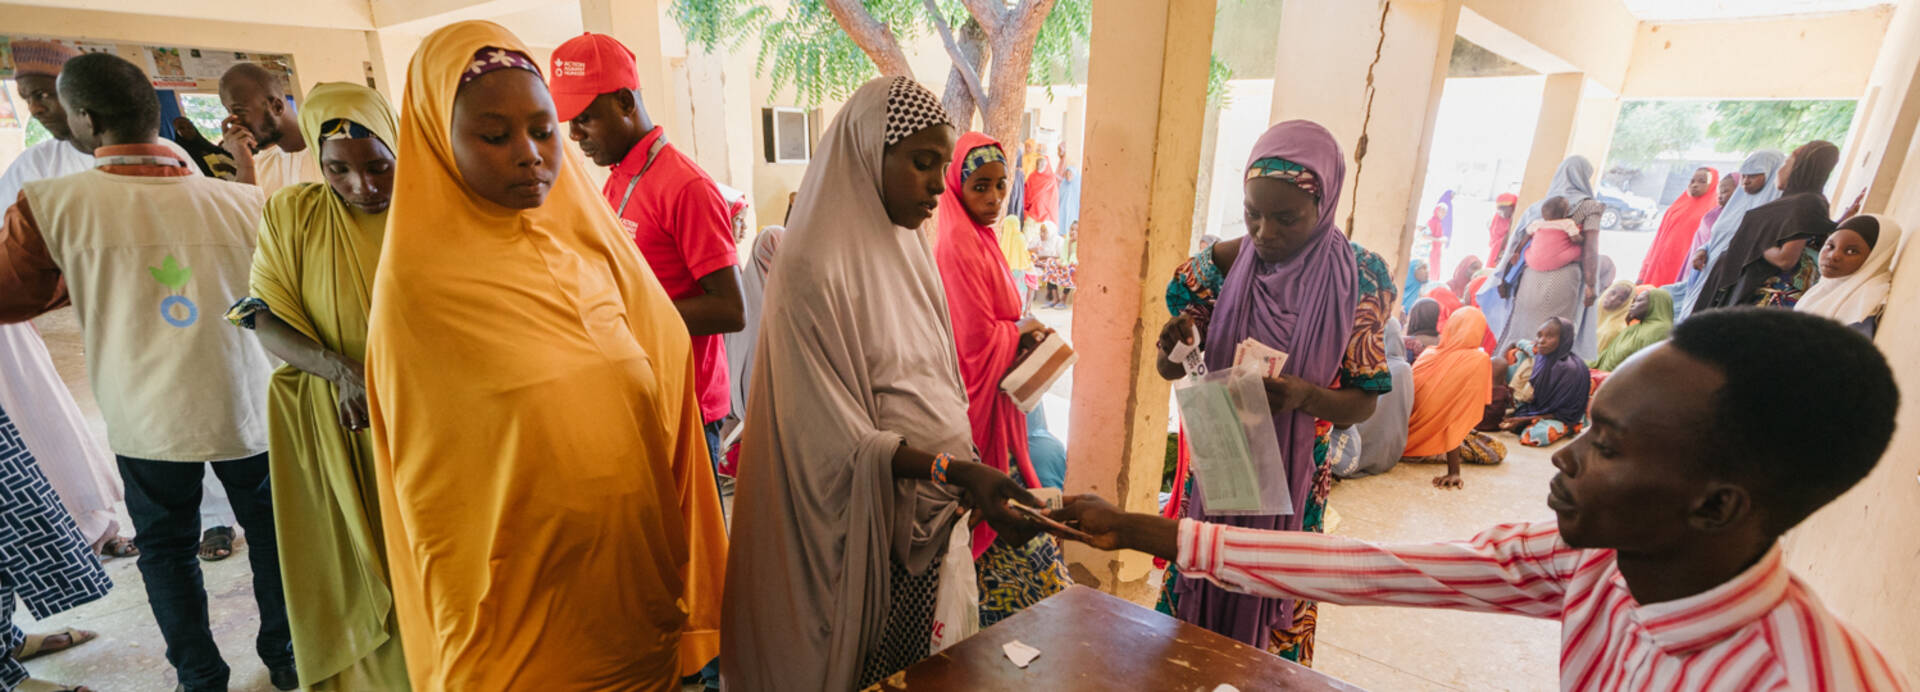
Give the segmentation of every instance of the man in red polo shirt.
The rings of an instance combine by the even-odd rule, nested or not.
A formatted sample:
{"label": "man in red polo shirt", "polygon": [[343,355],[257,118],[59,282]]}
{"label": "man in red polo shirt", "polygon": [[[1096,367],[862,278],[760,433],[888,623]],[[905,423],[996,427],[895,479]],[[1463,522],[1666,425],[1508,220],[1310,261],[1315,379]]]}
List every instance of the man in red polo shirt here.
{"label": "man in red polo shirt", "polygon": [[694,161],[666,142],[663,129],[654,125],[641,101],[635,55],[610,36],[588,32],[559,46],[553,54],[550,87],[558,118],[570,122],[570,136],[596,164],[612,168],[603,193],[689,327],[695,361],[697,390],[711,456],[717,460],[720,424],[731,408],[727,360],[721,335],[744,329],[744,310],[739,286],[736,245],[731,232],[730,209],[714,182]]}

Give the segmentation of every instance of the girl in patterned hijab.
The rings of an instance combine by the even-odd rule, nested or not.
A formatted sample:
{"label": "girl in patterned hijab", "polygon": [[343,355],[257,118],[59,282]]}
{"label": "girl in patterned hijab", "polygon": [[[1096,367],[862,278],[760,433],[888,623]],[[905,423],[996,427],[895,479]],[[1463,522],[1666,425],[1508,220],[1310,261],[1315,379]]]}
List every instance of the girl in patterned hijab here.
{"label": "girl in patterned hijab", "polygon": [[[956,135],[936,97],[909,78],[879,78],[858,88],[825,133],[800,187],[778,273],[770,275],[744,427],[722,627],[722,683],[729,689],[860,689],[928,655],[937,582],[963,496],[999,533],[1031,536],[1035,531],[1005,507],[1006,500],[1034,501],[1010,476],[978,461],[946,298],[926,236],[918,228],[936,212]],[[973,556],[956,550],[948,557],[965,561]]]}

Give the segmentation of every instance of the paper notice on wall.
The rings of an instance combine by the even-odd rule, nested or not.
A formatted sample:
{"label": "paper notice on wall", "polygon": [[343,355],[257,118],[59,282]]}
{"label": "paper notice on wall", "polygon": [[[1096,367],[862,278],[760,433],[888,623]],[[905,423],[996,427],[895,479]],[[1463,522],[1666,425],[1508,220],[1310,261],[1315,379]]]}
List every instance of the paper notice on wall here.
{"label": "paper notice on wall", "polygon": [[115,55],[140,66],[149,76],[152,84],[157,88],[208,94],[217,90],[219,80],[232,66],[241,62],[251,62],[260,65],[290,84],[296,83],[292,57],[285,54],[257,53],[179,46],[103,42],[52,37],[9,35],[0,35],[0,78],[11,78],[15,65],[12,42],[22,40],[51,41],[71,46],[83,53],[103,53]]}
{"label": "paper notice on wall", "polygon": [[149,75],[154,85],[160,88],[189,88],[197,86],[197,81],[187,75],[180,48],[166,47],[148,47],[146,51],[149,62]]}
{"label": "paper notice on wall", "polygon": [[233,52],[226,51],[195,49],[188,49],[183,57],[183,66],[186,75],[197,80],[218,80],[235,62]]}

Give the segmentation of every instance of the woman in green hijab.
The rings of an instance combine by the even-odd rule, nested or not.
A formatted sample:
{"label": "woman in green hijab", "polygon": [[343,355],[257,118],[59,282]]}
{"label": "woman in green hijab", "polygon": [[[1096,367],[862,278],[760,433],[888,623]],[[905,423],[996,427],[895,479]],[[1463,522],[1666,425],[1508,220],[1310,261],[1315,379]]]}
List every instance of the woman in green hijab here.
{"label": "woman in green hijab", "polygon": [[234,324],[255,330],[266,349],[287,363],[274,374],[268,395],[273,499],[285,593],[300,686],[316,690],[405,690],[410,686],[392,607],[370,439],[363,369],[373,283],[393,189],[397,127],[390,106],[376,91],[344,82],[316,85],[300,110],[300,128],[327,181],[289,186],[272,195],[265,208],[252,269],[250,294],[227,314]]}
{"label": "woman in green hijab", "polygon": [[1627,312],[1627,326],[1617,334],[1589,367],[1609,373],[1630,357],[1644,349],[1667,339],[1674,325],[1674,302],[1670,293],[1663,288],[1642,287],[1632,300]]}

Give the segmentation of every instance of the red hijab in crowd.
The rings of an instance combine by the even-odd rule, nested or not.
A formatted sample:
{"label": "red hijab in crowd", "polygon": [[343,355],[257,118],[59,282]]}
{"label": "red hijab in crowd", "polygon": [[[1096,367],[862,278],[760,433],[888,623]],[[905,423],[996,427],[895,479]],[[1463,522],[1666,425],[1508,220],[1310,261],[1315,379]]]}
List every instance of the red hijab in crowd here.
{"label": "red hijab in crowd", "polygon": [[[1503,258],[1507,238],[1512,226],[1513,220],[1511,214],[1504,214],[1496,212],[1489,225],[1490,247],[1487,260],[1497,267]],[[1517,206],[1518,196],[1511,193],[1503,193],[1497,197],[1496,204],[1501,207],[1513,208]]]}
{"label": "red hijab in crowd", "polygon": [[[1018,323],[1022,316],[1022,303],[1012,284],[1008,265],[993,227],[980,225],[972,219],[960,197],[963,183],[981,166],[995,161],[1012,168],[998,142],[982,133],[970,132],[960,137],[945,176],[946,189],[937,206],[939,232],[934,253],[949,308],[961,375],[968,397],[968,418],[981,463],[1008,472],[1012,460],[1030,488],[1040,484],[1028,454],[1026,416],[998,385],[1018,357]],[[994,535],[984,522],[975,530],[975,556],[989,546]]]}
{"label": "red hijab in crowd", "polygon": [[1058,225],[1059,178],[1051,168],[1049,158],[1043,154],[1039,156],[1032,174],[1028,176],[1025,183],[1024,206],[1023,212],[1026,218],[1039,222],[1053,222]]}
{"label": "red hijab in crowd", "polygon": [[1678,281],[1689,260],[1689,249],[1703,217],[1718,206],[1717,196],[1719,179],[1718,170],[1708,167],[1701,167],[1711,174],[1705,193],[1697,197],[1684,193],[1669,206],[1663,217],[1655,238],[1644,261],[1637,285],[1667,286]]}

